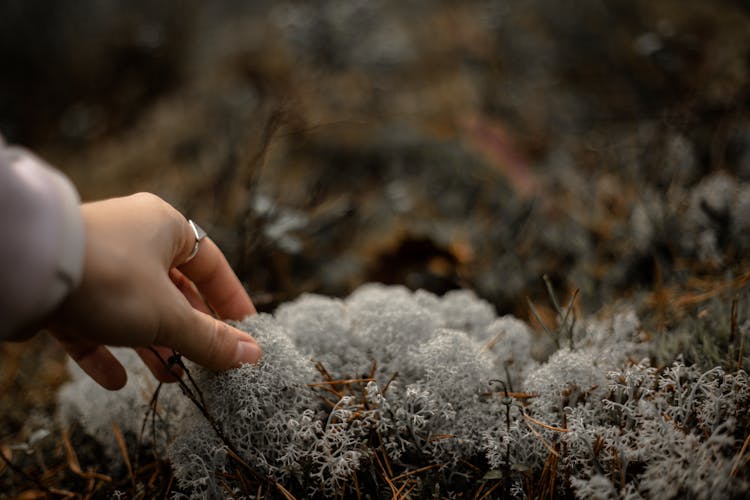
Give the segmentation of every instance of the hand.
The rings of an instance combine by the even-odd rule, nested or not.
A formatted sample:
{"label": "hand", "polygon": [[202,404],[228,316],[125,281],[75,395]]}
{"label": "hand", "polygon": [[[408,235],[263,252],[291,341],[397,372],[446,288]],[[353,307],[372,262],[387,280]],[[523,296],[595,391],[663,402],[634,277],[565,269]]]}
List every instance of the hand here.
{"label": "hand", "polygon": [[81,205],[86,232],[86,248],[82,283],[64,302],[52,318],[51,331],[67,352],[94,380],[107,389],[115,390],[124,386],[127,379],[126,371],[105,345],[135,347],[138,353],[157,378],[163,381],[174,381],[173,377],[148,347],[156,346],[163,359],[170,357],[172,348],[189,359],[210,369],[221,370],[258,361],[263,354],[252,337],[212,317],[206,303],[223,319],[240,319],[255,313],[254,305],[218,247],[208,238],[202,239],[197,256],[185,263],[195,244],[195,236],[186,219],[169,204],[152,194],[140,193],[130,196]]}

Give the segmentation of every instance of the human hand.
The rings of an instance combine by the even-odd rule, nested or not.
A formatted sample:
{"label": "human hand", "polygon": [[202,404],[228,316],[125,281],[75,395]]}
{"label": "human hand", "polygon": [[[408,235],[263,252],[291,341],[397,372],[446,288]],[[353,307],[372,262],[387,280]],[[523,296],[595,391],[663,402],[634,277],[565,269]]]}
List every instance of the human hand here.
{"label": "human hand", "polygon": [[94,380],[107,389],[115,390],[124,386],[127,379],[126,371],[105,345],[133,347],[158,379],[172,382],[174,378],[149,348],[153,346],[165,360],[174,349],[189,359],[210,369],[221,370],[258,361],[262,355],[261,349],[251,336],[212,317],[206,303],[223,319],[240,319],[257,311],[218,247],[209,238],[204,238],[195,257],[185,264],[195,245],[195,235],[187,220],[169,204],[153,194],[139,193],[131,196],[84,204],[81,208],[86,230],[86,247],[82,284],[70,294],[52,318],[51,331],[67,352]]}

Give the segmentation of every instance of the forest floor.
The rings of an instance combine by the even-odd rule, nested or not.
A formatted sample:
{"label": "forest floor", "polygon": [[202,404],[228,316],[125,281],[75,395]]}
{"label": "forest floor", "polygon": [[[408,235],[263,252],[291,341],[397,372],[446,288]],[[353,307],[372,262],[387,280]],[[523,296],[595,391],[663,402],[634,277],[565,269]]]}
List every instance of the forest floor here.
{"label": "forest floor", "polygon": [[[0,128],[9,140],[25,144],[68,173],[86,199],[153,191],[199,222],[224,251],[261,312],[308,292],[342,297],[365,282],[397,283],[438,293],[467,287],[494,305],[499,314],[513,314],[542,330],[527,305],[530,297],[544,321],[555,322],[543,275],[563,298],[578,293],[579,314],[605,314],[619,303],[631,305],[651,335],[702,328],[714,335],[666,339],[655,357],[669,363],[679,354],[692,364],[748,367],[750,347],[741,348],[750,311],[750,12],[741,1],[579,2],[575,10],[544,0],[525,2],[352,2],[329,0],[313,7],[299,2],[258,2],[242,7],[229,2],[178,10],[161,4],[47,12],[39,19],[48,34],[35,40],[24,30],[33,11],[0,12],[0,29],[27,43],[11,58],[12,42],[0,35],[0,52],[11,68],[0,77]],[[44,334],[25,344],[0,344],[0,455],[0,498],[92,493],[102,496],[140,480],[156,482],[164,493],[172,487],[164,465],[154,461],[122,477],[107,477],[94,445],[75,433],[72,438],[54,423],[57,390],[67,379],[65,354]]]}

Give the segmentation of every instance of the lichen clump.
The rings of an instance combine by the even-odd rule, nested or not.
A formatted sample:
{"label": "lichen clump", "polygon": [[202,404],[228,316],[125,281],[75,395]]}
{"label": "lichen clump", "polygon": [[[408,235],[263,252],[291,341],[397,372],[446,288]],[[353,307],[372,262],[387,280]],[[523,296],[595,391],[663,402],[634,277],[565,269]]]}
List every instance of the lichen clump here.
{"label": "lichen clump", "polygon": [[[256,495],[248,490],[249,482],[274,495],[286,490],[298,496],[391,495],[401,486],[415,496],[448,496],[479,489],[521,498],[550,494],[574,494],[580,498],[729,497],[748,492],[747,473],[738,453],[750,424],[750,381],[744,371],[729,373],[717,368],[704,372],[678,361],[662,370],[651,366],[635,314],[623,313],[607,321],[579,321],[571,335],[575,348],[560,348],[544,362],[531,357],[536,336],[524,322],[509,316],[498,318],[491,306],[468,291],[453,291],[442,297],[401,287],[365,285],[343,300],[308,294],[279,308],[273,316],[261,314],[237,323],[264,347],[261,362],[218,374],[187,364],[211,419],[172,386],[163,392],[158,446],[167,454],[182,492],[193,498]],[[96,403],[110,396],[79,375],[61,394],[61,413],[68,421],[77,420],[109,450],[107,430],[115,420],[135,432],[151,395],[131,389],[117,398],[132,399],[115,407]],[[143,384],[149,375],[131,371],[131,384]]]}

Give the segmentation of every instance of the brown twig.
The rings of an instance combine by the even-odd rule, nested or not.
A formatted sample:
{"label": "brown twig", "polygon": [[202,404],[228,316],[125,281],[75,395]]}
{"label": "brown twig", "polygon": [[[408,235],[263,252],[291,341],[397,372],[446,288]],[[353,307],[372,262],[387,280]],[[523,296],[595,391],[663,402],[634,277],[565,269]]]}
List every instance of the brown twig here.
{"label": "brown twig", "polygon": [[382,395],[385,395],[391,383],[395,380],[398,375],[398,372],[394,372],[388,380],[385,385],[382,391]]}
{"label": "brown twig", "polygon": [[416,469],[403,473],[397,476],[392,478],[393,482],[401,480],[412,475],[418,474],[425,471],[433,469],[438,467],[442,467],[446,465],[444,462],[439,464],[433,464]]}
{"label": "brown twig", "polygon": [[157,411],[158,399],[163,383],[160,382],[154,391],[149,401],[149,408],[145,414],[142,421],[137,443],[134,468],[138,469],[138,464],[141,446],[146,425],[149,419],[149,415],[151,417],[152,437],[152,446],[156,459],[158,459],[156,441],[156,437],[155,428],[156,424],[155,420],[158,413]]}
{"label": "brown twig", "polygon": [[693,294],[687,294],[673,301],[674,304],[678,306],[687,306],[696,305],[711,299],[729,289],[736,289],[744,287],[750,280],[750,272],[747,272],[732,280],[726,281],[717,285],[713,285],[711,290],[705,292]]}
{"label": "brown twig", "polygon": [[529,297],[527,297],[527,303],[531,312],[533,316],[542,328],[547,335],[552,339],[556,346],[559,350],[560,345],[558,336],[552,333],[543,320],[536,307]]}
{"label": "brown twig", "polygon": [[19,467],[12,463],[12,461],[4,455],[3,450],[0,450],[0,457],[6,465],[11,470],[37,485],[42,491],[48,495],[52,494],[54,492],[48,487],[39,479],[24,471]]}
{"label": "brown twig", "polygon": [[[381,452],[383,456],[383,460],[387,469],[389,476],[392,477],[393,475],[393,471],[388,460],[387,454],[385,450],[384,443],[382,436],[379,429],[376,429],[376,433],[378,437],[379,441],[379,447]],[[377,453],[375,453],[375,454],[377,458]]]}
{"label": "brown twig", "polygon": [[237,499],[229,485],[222,479],[219,480],[219,481],[226,494],[233,499]]}
{"label": "brown twig", "polygon": [[274,481],[274,485],[279,492],[288,500],[296,500],[296,497],[293,495],[280,484]]}
{"label": "brown twig", "polygon": [[432,435],[425,441],[430,442],[445,440],[454,438],[457,436],[454,434],[434,434],[436,435]]}
{"label": "brown twig", "polygon": [[533,393],[516,392],[506,391],[497,391],[495,392],[486,392],[479,394],[482,396],[486,396],[497,395],[501,397],[508,397],[523,401],[533,398],[539,397],[539,394]]}
{"label": "brown twig", "polygon": [[502,483],[503,482],[497,481],[491,488],[480,497],[479,496],[479,500],[482,500],[490,496]]}
{"label": "brown twig", "polygon": [[615,474],[619,472],[620,480],[620,488],[624,487],[625,475],[621,460],[617,451],[616,447],[611,446],[611,450],[617,467],[612,469],[612,476],[611,481],[615,484]]}
{"label": "brown twig", "polygon": [[330,386],[326,385],[323,385],[316,387],[334,396],[338,399],[341,399],[344,395],[342,392]]}
{"label": "brown twig", "polygon": [[[393,494],[392,498],[393,500],[397,500],[401,498],[405,498],[408,493],[406,495],[402,495],[403,490],[409,485],[409,481],[403,483],[400,488]],[[412,487],[409,491],[409,492],[413,489],[413,485]]]}
{"label": "brown twig", "polygon": [[487,483],[488,482],[484,481],[480,483],[479,487],[475,492],[473,498],[473,500],[478,500],[482,497],[479,496],[483,494],[482,493]]}
{"label": "brown twig", "polygon": [[[187,367],[182,361],[179,355],[175,352],[168,364],[163,358],[158,351],[151,347],[149,348],[169,373],[176,377],[180,388],[206,419],[216,434],[226,447],[228,455],[237,461],[248,472],[260,481],[272,484],[282,491],[283,489],[278,483],[266,477],[244,461],[242,460],[234,446],[226,436],[221,428],[208,410],[203,395]],[[174,364],[177,364],[188,378],[192,386],[192,388],[186,384],[181,375],[174,372],[172,368]]]}
{"label": "brown twig", "polygon": [[171,475],[168,483],[164,493],[164,500],[166,500],[168,497],[172,487],[172,485],[174,481],[174,475]]}
{"label": "brown twig", "polygon": [[112,429],[119,448],[124,459],[125,463],[132,485],[134,495],[136,490],[136,480],[131,463],[128,452],[126,443],[120,428],[114,421],[112,424]]}
{"label": "brown twig", "polygon": [[744,332],[740,331],[740,344],[737,363],[737,367],[736,371],[740,371],[743,367],[744,349]]}
{"label": "brown twig", "polygon": [[113,480],[109,476],[95,472],[83,472],[76,454],[73,448],[70,440],[68,431],[64,428],[61,432],[61,436],[68,466],[73,473],[81,477],[88,479],[97,479],[106,482],[110,482]]}
{"label": "brown twig", "polygon": [[354,483],[357,500],[361,500],[361,495],[360,488],[356,471],[352,473],[352,479]]}
{"label": "brown twig", "polygon": [[483,471],[478,467],[470,462],[464,459],[459,459],[459,462],[467,466],[473,470],[478,473],[479,473]]}
{"label": "brown twig", "polygon": [[326,380],[330,381],[334,380],[334,378],[320,361],[315,362],[315,367],[321,374]]}
{"label": "brown twig", "polygon": [[559,456],[556,451],[552,450],[545,462],[542,474],[540,478],[540,484],[544,483],[544,479],[548,478],[548,482],[544,484],[540,495],[543,499],[546,493],[548,498],[554,498],[555,485],[558,459]]}
{"label": "brown twig", "polygon": [[540,441],[548,450],[551,454],[557,457],[558,455],[557,451],[551,446],[537,430],[533,428],[527,420],[525,420],[526,425],[531,431]]}
{"label": "brown twig", "polygon": [[552,426],[544,423],[532,417],[524,412],[522,412],[523,417],[527,420],[537,425],[546,429],[558,432],[569,432],[569,429]]}
{"label": "brown twig", "polygon": [[739,469],[740,462],[746,451],[750,442],[750,435],[748,435],[743,444],[735,460],[735,462],[731,470],[730,477],[735,477]]}
{"label": "brown twig", "polygon": [[[392,475],[392,471],[390,471],[390,466],[387,470],[377,452],[373,454],[379,467],[380,467],[381,473],[384,479],[388,485],[391,489],[393,496],[396,497],[398,491],[393,483],[391,479]],[[382,440],[381,445],[382,447]]]}
{"label": "brown twig", "polygon": [[326,381],[307,384],[310,387],[318,387],[334,385],[344,385],[356,383],[364,383],[376,380],[372,378],[360,378],[358,379],[329,380]]}

